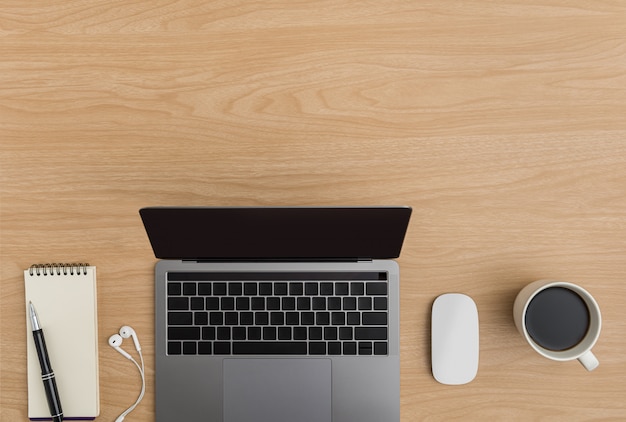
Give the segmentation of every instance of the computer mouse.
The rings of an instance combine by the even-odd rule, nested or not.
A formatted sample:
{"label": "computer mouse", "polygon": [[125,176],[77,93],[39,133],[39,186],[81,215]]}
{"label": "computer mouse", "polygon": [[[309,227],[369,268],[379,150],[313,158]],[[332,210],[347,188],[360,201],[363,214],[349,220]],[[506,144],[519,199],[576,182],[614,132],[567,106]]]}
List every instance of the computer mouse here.
{"label": "computer mouse", "polygon": [[479,324],[477,307],[475,303],[469,296],[458,293],[447,293],[436,297],[432,307],[431,334],[431,350],[432,372],[435,379],[440,383],[450,385],[460,385],[468,383],[474,379],[477,373],[479,358]]}

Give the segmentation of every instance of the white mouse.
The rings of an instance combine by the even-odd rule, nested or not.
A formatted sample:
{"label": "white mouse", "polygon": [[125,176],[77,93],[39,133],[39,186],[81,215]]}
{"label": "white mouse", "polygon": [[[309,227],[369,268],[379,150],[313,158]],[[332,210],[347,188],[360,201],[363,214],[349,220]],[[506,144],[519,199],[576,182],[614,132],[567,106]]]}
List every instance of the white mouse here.
{"label": "white mouse", "polygon": [[436,298],[432,307],[431,334],[431,349],[432,371],[434,378],[440,383],[450,385],[459,385],[468,383],[474,379],[477,373],[479,358],[479,325],[477,308],[475,302],[467,295],[456,293],[447,293]]}

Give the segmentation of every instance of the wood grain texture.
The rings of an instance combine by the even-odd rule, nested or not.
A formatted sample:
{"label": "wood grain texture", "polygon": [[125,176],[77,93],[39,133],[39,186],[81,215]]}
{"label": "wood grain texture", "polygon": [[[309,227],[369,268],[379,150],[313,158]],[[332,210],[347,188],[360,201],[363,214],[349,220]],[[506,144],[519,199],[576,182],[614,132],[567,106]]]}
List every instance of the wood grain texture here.
{"label": "wood grain texture", "polygon": [[[626,420],[626,317],[624,313],[626,253],[626,6],[620,1],[499,1],[390,2],[282,1],[46,1],[32,2],[4,1],[0,17],[0,370],[0,421],[26,420],[26,343],[22,270],[35,262],[79,260],[97,265],[102,413],[98,420],[112,420],[135,400],[141,382],[134,368],[106,345],[108,337],[126,323],[135,327],[147,357],[147,395],[130,419],[154,420],[153,256],[137,211],[147,205],[318,205],[407,204],[415,208],[401,258],[401,420]],[[527,348],[512,323],[512,304],[518,289],[537,278],[556,278],[580,283],[595,296],[603,311],[603,331],[595,350],[602,366],[588,374],[577,362],[552,363]],[[448,291],[463,291],[476,299],[481,323],[481,361],[476,381],[463,387],[437,385],[430,373],[429,312],[434,297]]]}

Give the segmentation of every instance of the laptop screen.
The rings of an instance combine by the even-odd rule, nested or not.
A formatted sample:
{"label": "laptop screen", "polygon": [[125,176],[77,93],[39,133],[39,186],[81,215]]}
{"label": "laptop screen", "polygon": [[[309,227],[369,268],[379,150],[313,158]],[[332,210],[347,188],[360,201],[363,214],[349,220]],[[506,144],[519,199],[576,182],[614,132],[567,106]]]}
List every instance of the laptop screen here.
{"label": "laptop screen", "polygon": [[364,259],[391,259],[399,256],[411,213],[411,207],[147,207],[139,211],[156,257],[162,259],[225,260],[341,260]]}

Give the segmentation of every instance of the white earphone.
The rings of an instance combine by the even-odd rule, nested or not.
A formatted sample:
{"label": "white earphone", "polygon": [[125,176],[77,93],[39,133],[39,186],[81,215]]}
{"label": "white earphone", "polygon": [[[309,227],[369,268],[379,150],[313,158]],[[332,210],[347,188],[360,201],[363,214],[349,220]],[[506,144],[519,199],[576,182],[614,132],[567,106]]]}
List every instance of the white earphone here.
{"label": "white earphone", "polygon": [[127,338],[132,337],[136,349],[139,353],[141,351],[141,347],[138,340],[137,336],[134,330],[129,326],[122,326],[120,329],[119,333],[122,338]]}
{"label": "white earphone", "polygon": [[[138,338],[134,330],[129,326],[124,326],[119,329],[119,334],[114,334],[109,337],[108,343],[112,347],[126,358],[132,361],[138,369],[140,373],[142,382],[142,386],[140,394],[136,402],[132,405],[117,418],[115,422],[122,422],[127,415],[132,412],[142,399],[145,393],[145,375],[144,362]],[[121,348],[122,340],[130,337],[132,337],[135,346],[140,358],[141,364],[140,366],[133,357]]]}
{"label": "white earphone", "polygon": [[120,347],[123,341],[121,336],[118,334],[113,334],[109,339],[109,345],[125,357],[130,360],[134,359],[126,352]]}

